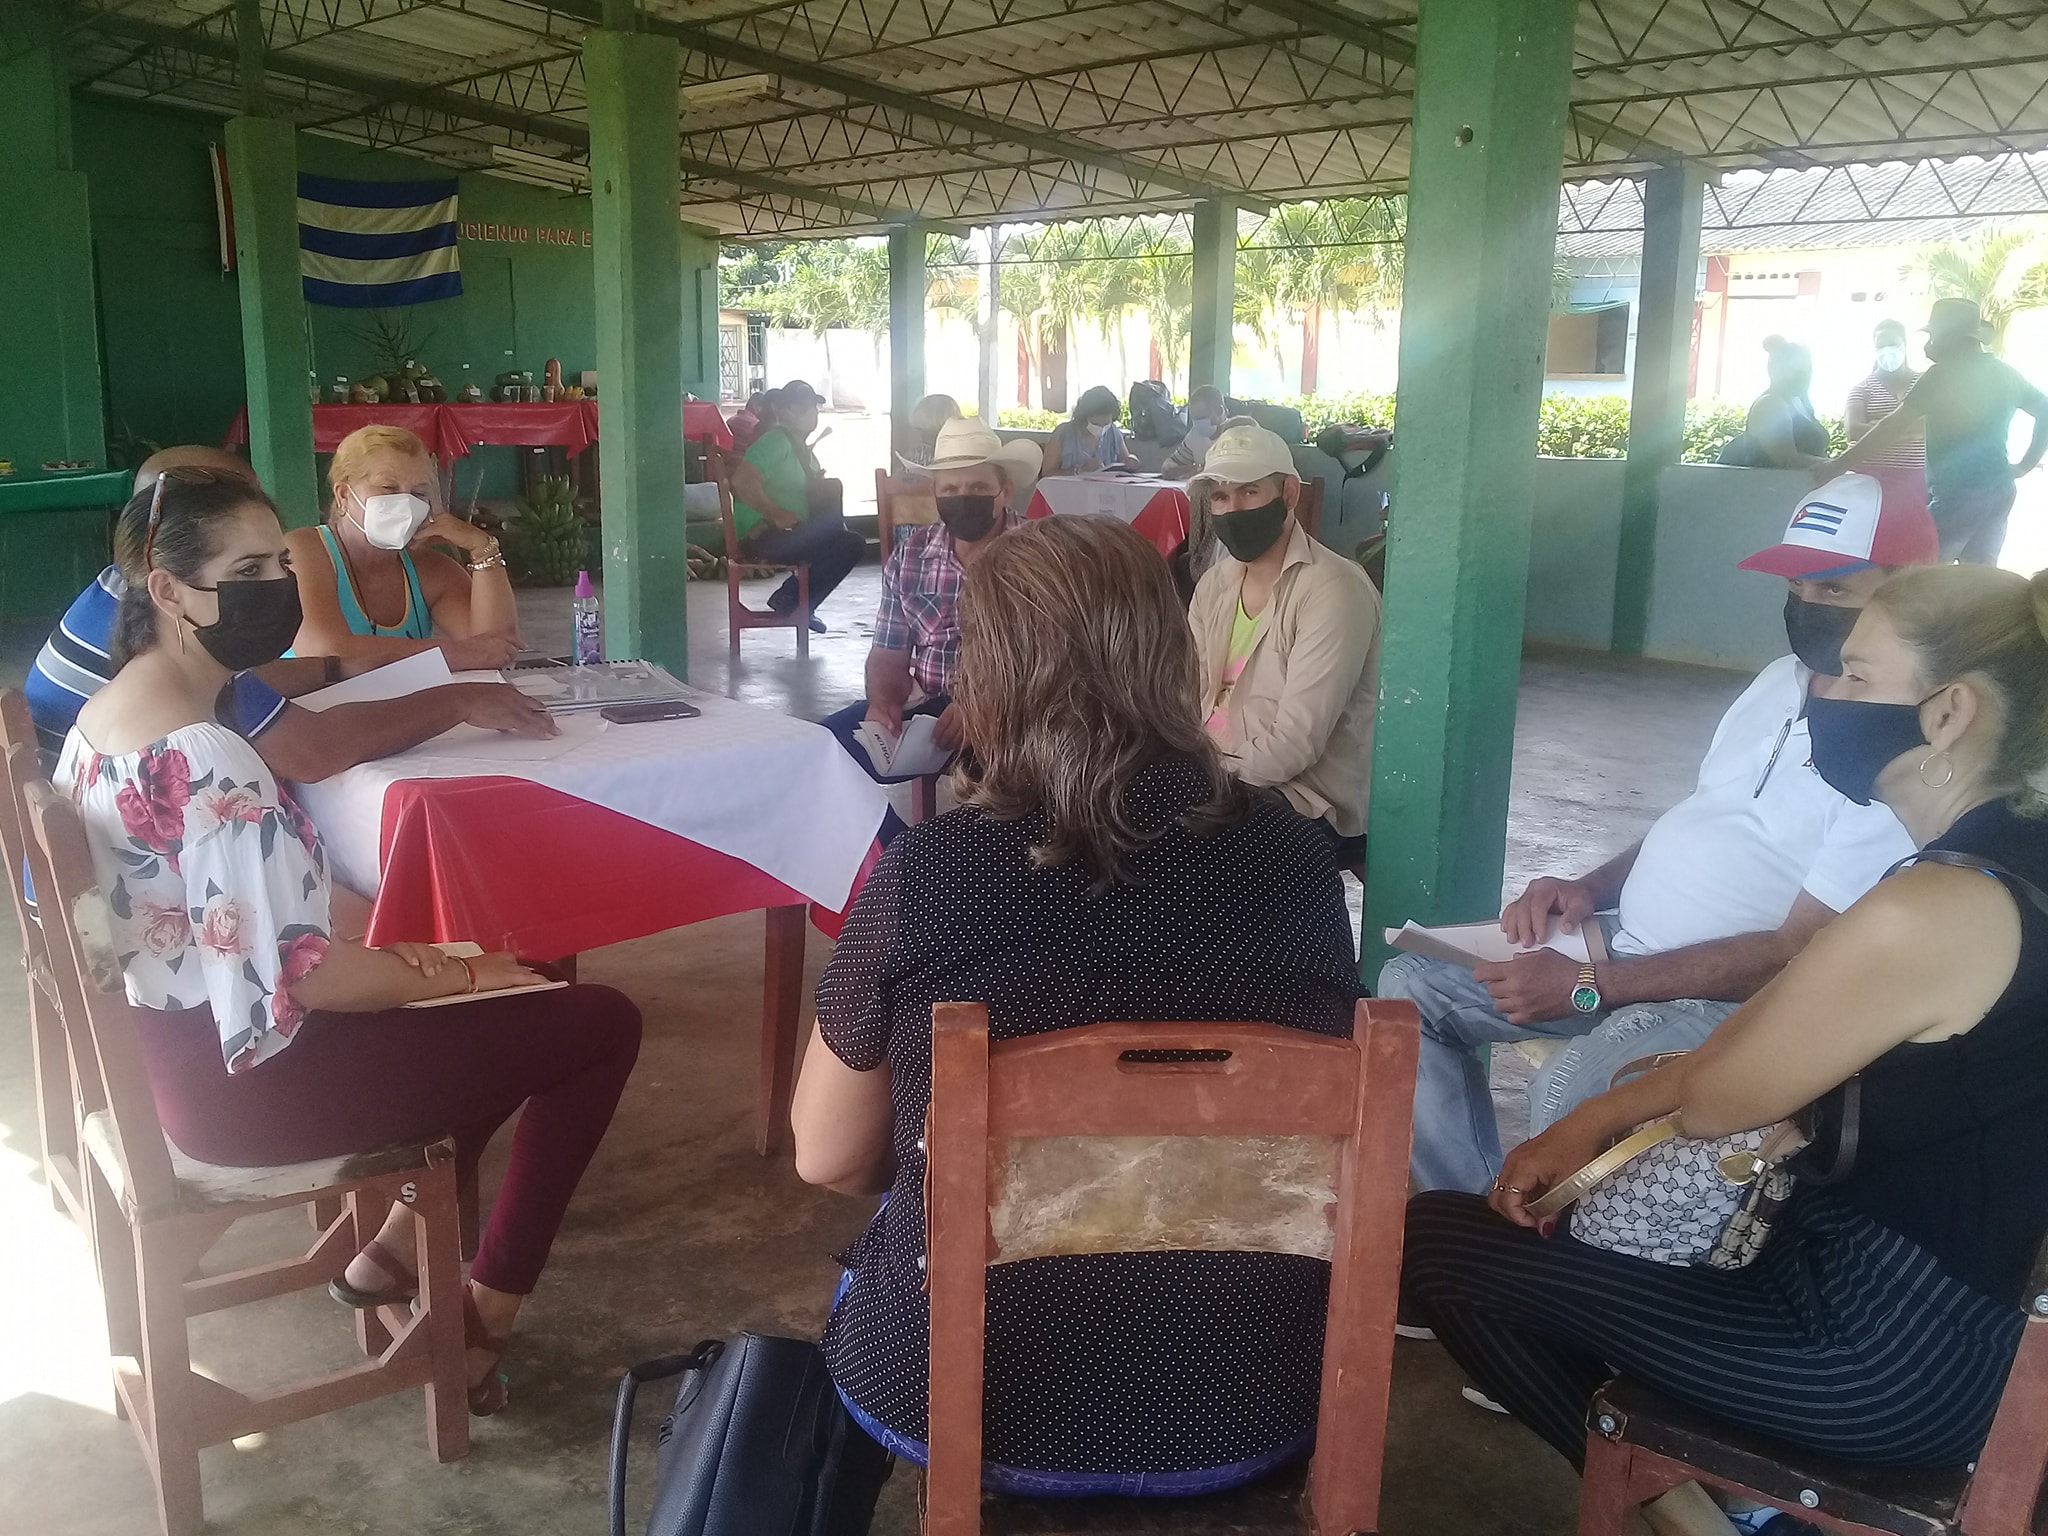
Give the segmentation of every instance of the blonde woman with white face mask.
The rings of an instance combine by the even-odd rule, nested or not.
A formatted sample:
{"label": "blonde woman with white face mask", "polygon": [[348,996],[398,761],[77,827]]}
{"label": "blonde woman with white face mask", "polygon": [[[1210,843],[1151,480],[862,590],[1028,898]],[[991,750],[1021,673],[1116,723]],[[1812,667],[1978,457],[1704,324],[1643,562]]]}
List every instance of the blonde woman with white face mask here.
{"label": "blonde woman with white face mask", "polygon": [[[304,618],[294,645],[297,655],[326,655],[382,664],[438,645],[455,671],[493,669],[505,665],[519,648],[515,599],[497,538],[444,510],[434,462],[419,438],[403,428],[379,425],[358,429],[338,445],[329,470],[332,499],[325,524],[293,530],[287,537],[298,579]],[[434,546],[449,546],[461,553],[460,563]]]}

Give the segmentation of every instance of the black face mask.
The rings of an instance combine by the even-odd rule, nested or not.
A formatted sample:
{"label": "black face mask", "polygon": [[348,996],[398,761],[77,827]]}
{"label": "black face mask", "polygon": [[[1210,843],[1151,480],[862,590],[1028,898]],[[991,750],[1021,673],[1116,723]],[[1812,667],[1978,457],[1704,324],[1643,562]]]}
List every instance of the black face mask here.
{"label": "black face mask", "polygon": [[1277,497],[1264,505],[1213,515],[1212,524],[1219,540],[1230,555],[1240,562],[1250,563],[1266,553],[1284,533],[1289,512],[1284,499]]}
{"label": "black face mask", "polygon": [[1799,660],[1815,673],[1838,676],[1842,673],[1841,648],[1860,615],[1861,609],[1813,603],[1789,593],[1784,611],[1785,628],[1792,650]]}
{"label": "black face mask", "polygon": [[1878,777],[1897,757],[1928,745],[1920,723],[1920,705],[1815,697],[1808,701],[1807,710],[1812,766],[1828,785],[1859,806],[1872,803]]}
{"label": "black face mask", "polygon": [[215,592],[218,603],[218,619],[210,625],[194,626],[195,637],[214,661],[236,673],[277,660],[292,646],[303,617],[295,576],[288,575],[275,579],[222,581],[212,588],[194,586],[194,590]]}
{"label": "black face mask", "polygon": [[996,524],[995,496],[987,492],[935,497],[940,520],[956,540],[973,543],[987,536]]}

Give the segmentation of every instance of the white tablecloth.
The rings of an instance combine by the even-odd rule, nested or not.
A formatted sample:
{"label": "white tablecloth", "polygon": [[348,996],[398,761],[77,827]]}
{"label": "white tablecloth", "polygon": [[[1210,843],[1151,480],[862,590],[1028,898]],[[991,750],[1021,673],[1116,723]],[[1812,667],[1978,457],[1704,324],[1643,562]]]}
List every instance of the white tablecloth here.
{"label": "white tablecloth", "polygon": [[501,775],[531,780],[623,814],[746,862],[830,910],[842,910],[887,806],[886,796],[822,727],[693,689],[691,699],[704,713],[695,719],[616,727],[589,716],[564,718],[564,739],[530,742],[462,727],[410,751],[360,766],[319,783],[295,786],[296,795],[321,830],[336,879],[372,897],[380,884],[381,823],[385,792],[397,780]]}
{"label": "white tablecloth", "polygon": [[1082,475],[1059,475],[1041,478],[1034,487],[1056,515],[1110,515],[1128,523],[1133,521],[1164,491],[1186,499],[1186,483],[1156,475],[1127,475],[1102,473]]}

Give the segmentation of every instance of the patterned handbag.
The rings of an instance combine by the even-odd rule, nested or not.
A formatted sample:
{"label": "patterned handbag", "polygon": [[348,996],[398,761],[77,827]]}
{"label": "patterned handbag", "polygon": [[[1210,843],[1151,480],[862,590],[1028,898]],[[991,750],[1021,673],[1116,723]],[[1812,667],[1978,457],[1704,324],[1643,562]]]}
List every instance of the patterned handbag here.
{"label": "patterned handbag", "polygon": [[[1717,1138],[1688,1138],[1675,1115],[1644,1124],[1527,1206],[1540,1221],[1572,1208],[1569,1230],[1575,1241],[1669,1265],[1741,1269],[1756,1260],[1794,1186],[1793,1160],[1808,1146],[1809,1135],[1798,1119]],[[1813,1176],[1812,1182],[1831,1183],[1845,1175],[1854,1155],[1859,1083],[1852,1077],[1841,1096],[1832,1167]],[[1613,1084],[1663,1065],[1685,1053],[1673,1052],[1630,1062],[1614,1075]]]}

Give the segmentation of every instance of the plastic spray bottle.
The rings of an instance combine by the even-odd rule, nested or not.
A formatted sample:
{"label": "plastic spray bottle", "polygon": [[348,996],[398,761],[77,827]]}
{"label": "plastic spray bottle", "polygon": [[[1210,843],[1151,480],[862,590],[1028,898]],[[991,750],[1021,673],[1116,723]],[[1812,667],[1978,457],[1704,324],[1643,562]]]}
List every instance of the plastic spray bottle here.
{"label": "plastic spray bottle", "polygon": [[573,660],[578,665],[602,663],[603,655],[600,604],[587,569],[579,572],[572,608],[574,633]]}

